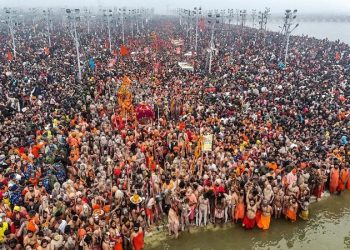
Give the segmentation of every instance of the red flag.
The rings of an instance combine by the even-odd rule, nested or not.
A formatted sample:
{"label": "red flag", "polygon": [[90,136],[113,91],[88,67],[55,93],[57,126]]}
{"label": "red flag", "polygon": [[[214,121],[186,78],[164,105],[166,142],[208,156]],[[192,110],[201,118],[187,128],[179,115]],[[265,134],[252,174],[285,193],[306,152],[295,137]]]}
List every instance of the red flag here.
{"label": "red flag", "polygon": [[48,47],[45,47],[44,50],[45,51],[45,55],[49,55],[50,53],[50,51]]}
{"label": "red flag", "polygon": [[336,52],[335,57],[336,61],[340,61],[341,57],[340,53],[338,52]]}
{"label": "red flag", "polygon": [[109,41],[107,39],[105,42],[105,48],[109,48]]}
{"label": "red flag", "polygon": [[12,61],[13,59],[12,53],[9,51],[7,53],[7,57],[8,61]]}
{"label": "red flag", "polygon": [[176,54],[180,54],[181,53],[181,49],[182,48],[178,47],[176,49]]}
{"label": "red flag", "polygon": [[129,54],[129,52],[127,48],[125,47],[127,46],[121,45],[120,50],[120,54],[123,56],[125,56]]}

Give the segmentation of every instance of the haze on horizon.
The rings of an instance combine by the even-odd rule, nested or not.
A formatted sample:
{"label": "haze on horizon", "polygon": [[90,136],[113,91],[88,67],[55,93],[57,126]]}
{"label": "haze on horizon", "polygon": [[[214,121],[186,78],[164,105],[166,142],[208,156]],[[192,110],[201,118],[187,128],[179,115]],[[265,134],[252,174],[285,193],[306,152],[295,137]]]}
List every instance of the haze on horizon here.
{"label": "haze on horizon", "polygon": [[266,7],[271,8],[271,13],[280,13],[287,9],[298,9],[300,14],[314,14],[318,13],[327,14],[348,14],[350,17],[350,0],[283,0],[250,0],[246,1],[238,0],[179,0],[173,1],[175,0],[0,0],[0,6],[3,7],[53,7],[99,7],[97,6],[130,7],[139,8],[141,7],[150,8],[154,7],[157,13],[166,13],[167,10],[179,8],[184,8],[191,9],[196,6],[200,6],[204,9],[243,9],[252,10],[250,9],[262,10]]}

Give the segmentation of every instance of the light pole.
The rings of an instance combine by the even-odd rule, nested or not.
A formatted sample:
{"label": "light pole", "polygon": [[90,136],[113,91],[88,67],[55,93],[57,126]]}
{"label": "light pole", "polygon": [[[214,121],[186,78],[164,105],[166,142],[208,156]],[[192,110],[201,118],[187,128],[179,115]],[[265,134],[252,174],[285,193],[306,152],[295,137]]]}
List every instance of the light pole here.
{"label": "light pole", "polygon": [[234,10],[232,9],[228,9],[228,16],[229,20],[228,18],[229,24],[230,27],[231,23],[231,22],[234,16]]}
{"label": "light pole", "polygon": [[50,9],[46,10],[48,11],[44,10],[43,11],[43,12],[45,16],[47,23],[47,27],[48,39],[49,47],[51,47],[51,43],[50,30],[50,21],[51,23],[50,14]]}
{"label": "light pole", "polygon": [[213,14],[210,12],[209,11],[208,18],[208,23],[212,25],[211,36],[210,42],[209,61],[209,67],[208,71],[211,75],[212,63],[213,52],[215,48],[214,40],[215,24],[218,23],[219,23],[220,14],[218,13],[214,14],[214,17]]}
{"label": "light pole", "polygon": [[87,30],[89,35],[90,33],[90,10],[85,9],[84,11],[85,13],[85,17],[87,24]]}
{"label": "light pole", "polygon": [[129,15],[128,15],[130,20],[131,32],[131,36],[133,39],[134,35],[134,25],[133,21],[132,16],[134,10],[129,9]]}
{"label": "light pole", "polygon": [[299,25],[300,24],[296,24],[291,30],[291,26],[294,25],[294,21],[296,18],[296,16],[297,10],[292,11],[288,9],[288,10],[285,11],[285,16],[284,21],[285,19],[284,26],[286,42],[285,52],[284,63],[286,66],[288,55],[289,43],[290,35]]}
{"label": "light pole", "polygon": [[265,8],[264,12],[259,11],[258,16],[260,26],[260,30],[265,30],[266,32],[267,26],[267,22],[268,18],[270,15],[270,8]]}
{"label": "light pole", "polygon": [[240,10],[236,9],[236,24],[238,27],[239,23],[239,11]]}
{"label": "light pole", "polygon": [[254,8],[252,11],[251,17],[252,15],[252,25],[254,29],[255,26],[255,21],[256,15],[256,11]]}
{"label": "light pole", "polygon": [[122,32],[122,39],[124,45],[125,43],[125,32],[124,23],[126,12],[126,8],[122,8],[124,9],[119,9],[119,12],[121,16]]}
{"label": "light pole", "polygon": [[201,16],[202,12],[201,7],[197,8],[198,7],[194,7],[194,13],[196,17],[196,28],[195,33],[196,31],[195,38],[195,50],[197,53],[198,43],[198,20],[199,22],[198,18],[200,14]]}
{"label": "light pole", "polygon": [[82,78],[81,68],[80,61],[79,43],[76,26],[76,22],[80,20],[80,15],[79,17],[80,9],[76,9],[73,11],[70,9],[66,9],[66,13],[68,14],[68,19],[72,21],[71,27],[73,24],[73,30],[71,30],[71,33],[75,41],[76,52],[78,71],[78,78],[81,82]]}
{"label": "light pole", "polygon": [[240,10],[241,23],[241,27],[243,28],[245,24],[247,12],[246,10]]}
{"label": "light pole", "polygon": [[13,48],[14,58],[16,58],[16,47],[14,33],[15,32],[13,26],[14,24],[12,18],[12,13],[11,9],[7,8],[6,7],[5,12],[7,15],[7,20],[5,21],[9,29],[11,37],[12,43]]}
{"label": "light pole", "polygon": [[109,42],[109,51],[112,52],[112,47],[111,49],[112,45],[111,38],[110,23],[110,18],[112,17],[113,13],[114,12],[110,9],[109,8],[108,12],[105,10],[103,10],[104,14],[104,17],[108,18],[107,19],[108,34]]}

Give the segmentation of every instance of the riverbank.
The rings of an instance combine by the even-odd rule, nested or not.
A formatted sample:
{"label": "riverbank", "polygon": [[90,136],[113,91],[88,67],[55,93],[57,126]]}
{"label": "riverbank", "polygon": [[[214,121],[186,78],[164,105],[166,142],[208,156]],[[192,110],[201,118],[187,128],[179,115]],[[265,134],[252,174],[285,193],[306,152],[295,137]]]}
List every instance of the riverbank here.
{"label": "riverbank", "polygon": [[[201,249],[217,250],[228,249],[249,249],[249,242],[234,242],[228,243],[233,239],[242,238],[242,240],[247,240],[246,238],[252,237],[252,241],[257,241],[257,245],[265,244],[270,245],[265,242],[273,241],[275,245],[269,249],[280,249],[277,245],[285,245],[289,248],[294,248],[294,243],[289,240],[295,234],[299,235],[298,241],[302,241],[307,238],[305,231],[308,231],[308,225],[313,225],[312,228],[316,225],[320,224],[320,234],[325,235],[327,232],[326,227],[322,227],[322,223],[328,223],[330,228],[333,222],[340,223],[336,216],[341,216],[345,210],[345,215],[350,217],[350,212],[347,207],[343,207],[350,201],[350,195],[348,191],[339,196],[335,195],[330,196],[327,191],[318,203],[315,198],[311,199],[312,203],[310,207],[310,221],[304,221],[300,219],[295,223],[288,222],[283,219],[272,219],[270,230],[264,231],[257,228],[251,231],[246,231],[242,229],[241,224],[237,224],[227,223],[223,225],[219,225],[215,226],[210,224],[206,227],[192,227],[189,232],[181,232],[179,238],[175,240],[173,236],[168,236],[167,227],[163,225],[159,230],[148,233],[145,239],[145,249],[159,250],[170,249]],[[349,235],[345,235],[343,241],[350,246],[350,230]],[[223,241],[218,245],[224,245],[228,248],[215,248],[214,243]],[[322,217],[326,212],[327,216]],[[281,237],[277,241],[276,237]],[[231,245],[237,247],[231,248]],[[205,245],[202,241],[206,242]],[[317,238],[317,232],[315,238]]]}

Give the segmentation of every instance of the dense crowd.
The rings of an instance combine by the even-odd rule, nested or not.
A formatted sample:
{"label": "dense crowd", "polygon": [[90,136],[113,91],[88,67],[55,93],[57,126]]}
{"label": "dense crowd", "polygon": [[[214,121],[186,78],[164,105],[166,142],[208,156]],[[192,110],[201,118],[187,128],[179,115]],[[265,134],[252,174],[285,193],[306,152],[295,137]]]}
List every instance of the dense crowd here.
{"label": "dense crowd", "polygon": [[[217,50],[213,56],[212,73],[208,73],[208,47],[211,33],[210,26],[199,33],[198,54],[188,57],[183,54],[193,49],[194,32],[190,33],[180,26],[178,20],[154,18],[136,35],[126,31],[128,54],[109,53],[106,26],[91,25],[89,34],[83,24],[77,25],[83,64],[83,80],[78,80],[74,42],[66,23],[57,18],[51,35],[52,45],[48,50],[44,24],[38,23],[16,31],[17,57],[12,59],[10,36],[4,26],[1,31],[0,98],[0,244],[5,249],[99,249],[138,250],[144,248],[144,234],[165,224],[170,235],[179,236],[179,232],[198,226],[222,223],[241,223],[246,230],[258,227],[264,230],[269,228],[272,217],[277,219],[282,217],[294,222],[299,218],[308,220],[311,196],[320,199],[327,188],[331,194],[350,189],[349,155],[350,104],[349,99],[350,48],[348,44],[292,35],[287,65],[281,63],[283,38],[281,34],[219,24],[215,28],[215,43]],[[125,114],[121,115],[122,104],[118,98],[121,86],[127,87],[129,102]],[[137,105],[145,105],[153,112],[153,116],[137,118]],[[202,137],[213,134],[212,151],[202,151]],[[122,43],[119,26],[113,32],[113,51],[118,49]],[[194,66],[194,72],[181,69],[177,62],[186,60]],[[171,39],[183,39],[185,44],[178,49],[171,44]]]}

